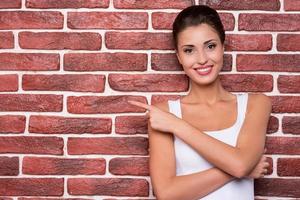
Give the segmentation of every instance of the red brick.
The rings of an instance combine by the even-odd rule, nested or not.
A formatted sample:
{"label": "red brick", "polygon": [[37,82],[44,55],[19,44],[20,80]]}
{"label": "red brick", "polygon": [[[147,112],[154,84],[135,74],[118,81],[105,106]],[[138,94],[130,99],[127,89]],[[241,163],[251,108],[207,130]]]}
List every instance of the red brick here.
{"label": "red brick", "polygon": [[43,154],[58,155],[62,155],[63,153],[63,140],[62,138],[54,137],[33,137],[17,136],[15,137],[0,137],[0,153],[8,153],[29,154]]}
{"label": "red brick", "polygon": [[149,166],[149,162],[148,158],[144,157],[132,157],[128,158],[114,158],[110,160],[109,165],[109,170],[112,174],[117,175],[130,175],[145,176],[149,176],[149,169],[148,164]]}
{"label": "red brick", "polygon": [[272,35],[268,34],[258,34],[254,35],[246,34],[227,34],[225,42],[225,51],[266,51],[271,50],[272,46]]}
{"label": "red brick", "polygon": [[87,32],[76,33],[74,32],[19,32],[19,44],[21,48],[26,49],[45,49],[50,50],[54,49],[61,50],[65,49],[78,50],[97,50],[101,49],[101,35],[97,33]]}
{"label": "red brick", "polygon": [[125,155],[148,155],[148,142],[147,138],[143,137],[107,137],[103,138],[68,138],[68,153],[72,155],[98,154]]}
{"label": "red brick", "polygon": [[281,93],[300,93],[300,78],[299,74],[298,76],[279,75],[278,80],[277,78],[278,84],[278,89],[280,92]]}
{"label": "red brick", "polygon": [[48,8],[56,8],[60,9],[67,8],[108,8],[109,6],[109,0],[83,0],[85,1],[79,0],[26,0],[26,7],[29,8],[43,8],[41,9]]}
{"label": "red brick", "polygon": [[0,175],[3,176],[17,176],[19,173],[19,158],[17,157],[5,157],[1,156],[0,159]]}
{"label": "red brick", "polygon": [[58,74],[56,75],[23,75],[22,86],[24,90],[35,90],[58,91],[66,91],[87,92],[104,92],[105,84],[105,75],[78,74],[64,74],[62,75]]}
{"label": "red brick", "polygon": [[148,75],[140,74],[109,74],[108,79],[110,87],[115,90],[120,91],[128,91],[151,92],[180,92],[187,91],[189,86],[189,82],[187,76],[180,74],[146,74]]}
{"label": "red brick", "polygon": [[284,116],[282,120],[282,129],[283,133],[292,134],[300,135],[300,117],[294,116]]}
{"label": "red brick", "polygon": [[240,14],[239,16],[239,20],[238,24],[239,30],[256,31],[298,31],[300,30],[300,26],[299,22],[300,18],[300,15],[296,14]]}
{"label": "red brick", "polygon": [[272,107],[272,112],[277,113],[299,113],[300,111],[300,96],[272,96],[271,98],[273,106]]}
{"label": "red brick", "polygon": [[58,112],[62,111],[63,97],[62,95],[34,94],[0,94],[0,111],[17,111],[38,112]]}
{"label": "red brick", "polygon": [[[178,60],[175,53],[152,53],[151,56],[151,67],[153,70],[162,71],[183,71],[183,69]],[[224,57],[224,62],[223,66],[222,71],[231,71],[232,65],[232,56],[228,54],[225,54]]]}
{"label": "red brick", "polygon": [[[10,49],[14,48],[14,36],[12,32],[0,32],[0,49]],[[0,3],[1,4],[1,1]],[[0,6],[1,8],[1,5]]]}
{"label": "red brick", "polygon": [[14,74],[9,74],[11,75],[0,75],[0,92],[7,91],[17,91],[18,89],[18,75]]}
{"label": "red brick", "polygon": [[105,35],[105,43],[107,48],[110,49],[120,49],[141,50],[157,49],[162,50],[170,50],[174,49],[173,41],[171,33],[160,33],[140,32],[107,32]]}
{"label": "red brick", "polygon": [[135,53],[70,53],[64,55],[64,70],[71,71],[143,71],[147,70],[147,54]]}
{"label": "red brick", "polygon": [[277,37],[277,47],[278,51],[299,51],[300,49],[300,45],[298,41],[300,40],[300,34],[278,34]]}
{"label": "red brick", "polygon": [[155,104],[167,101],[168,100],[175,100],[181,97],[180,95],[152,95],[151,99],[151,103],[152,105]]}
{"label": "red brick", "polygon": [[53,116],[43,116],[38,115],[34,116],[30,116],[29,127],[29,133],[52,134],[81,134],[86,133],[97,134],[110,133],[112,126],[112,122],[110,118],[92,118],[86,117],[82,118]]}
{"label": "red brick", "polygon": [[95,199],[80,198],[44,198],[32,197],[34,198],[30,197],[19,197],[18,200],[93,200]]}
{"label": "red brick", "polygon": [[0,7],[1,9],[6,8],[21,8],[21,0],[1,0],[0,3]]}
{"label": "red brick", "polygon": [[54,158],[32,157],[25,157],[23,160],[23,166],[22,170],[23,174],[38,175],[78,175],[82,174],[87,175],[101,175],[105,174],[105,170],[106,164],[105,159],[84,159],[76,158],[72,159],[62,158]]}
{"label": "red brick", "polygon": [[300,197],[300,191],[298,186],[300,185],[300,179],[293,179],[273,178],[260,178],[262,179],[257,179],[256,178],[254,187],[255,193],[255,195],[266,196],[286,197]]}
{"label": "red brick", "polygon": [[221,75],[220,78],[221,81],[223,86],[228,90],[234,92],[246,92],[244,91],[251,92],[271,92],[273,89],[273,79],[272,75],[248,74],[227,74],[225,75]]}
{"label": "red brick", "polygon": [[274,116],[270,116],[267,129],[267,133],[269,134],[277,132],[279,127],[279,122],[278,118],[277,118]]}
{"label": "red brick", "polygon": [[261,10],[274,11],[278,11],[280,8],[280,1],[278,0],[270,0],[266,1],[256,0],[249,0],[245,1],[235,0],[223,0],[219,1],[211,0],[200,0],[199,3],[201,5],[206,5],[218,10]]}
{"label": "red brick", "polygon": [[12,198],[4,197],[0,197],[0,200],[14,200]]}
{"label": "red brick", "polygon": [[273,137],[269,136],[268,138],[267,136],[266,144],[267,154],[275,154],[294,155],[299,155],[300,153],[300,138],[294,137]]}
{"label": "red brick", "polygon": [[53,71],[54,70],[59,70],[59,66],[60,62],[59,58],[59,54],[37,53],[0,53],[0,70],[22,70],[26,71],[30,70],[31,71],[38,70],[42,71],[49,70]]}
{"label": "red brick", "polygon": [[18,198],[18,200],[93,200],[95,199],[80,198],[40,198],[36,197],[32,198],[33,197],[28,197],[24,198],[26,197],[20,197],[22,198]]}
{"label": "red brick", "polygon": [[23,133],[25,130],[26,117],[25,116],[17,115],[4,115],[0,116],[0,133]]}
{"label": "red brick", "polygon": [[298,0],[299,1],[295,0],[285,0],[284,3],[284,10],[287,11],[300,11],[300,1]]}
{"label": "red brick", "polygon": [[167,8],[174,9],[182,9],[192,5],[194,2],[194,0],[183,0],[179,1],[167,0],[162,1],[158,0],[145,0],[141,1],[131,0],[114,0],[113,3],[113,4],[115,8],[126,9],[130,8],[135,9],[169,9]]}
{"label": "red brick", "polygon": [[259,54],[261,55],[255,54],[241,54],[237,55],[237,70],[240,71],[271,71],[276,72],[274,71],[287,72],[300,72],[300,55],[290,54]]}
{"label": "red brick", "polygon": [[132,197],[144,196],[144,197],[149,195],[149,183],[144,179],[121,178],[69,178],[67,183],[68,187],[68,193],[71,195],[98,195],[121,196],[134,196]]}
{"label": "red brick", "polygon": [[267,171],[266,175],[271,175],[273,172],[273,159],[271,157],[267,157],[267,160],[266,160],[269,164],[268,168],[267,166]]}
{"label": "red brick", "polygon": [[148,29],[148,14],[145,12],[68,12],[68,17],[67,22],[68,28],[75,29],[112,29],[116,30],[129,29]]}
{"label": "red brick", "polygon": [[0,29],[62,29],[63,27],[63,17],[62,13],[54,11],[2,11],[4,12],[0,12],[1,23],[0,24]]}
{"label": "red brick", "polygon": [[13,196],[59,196],[63,195],[64,186],[64,182],[63,178],[1,178],[0,181],[0,195]]}
{"label": "red brick", "polygon": [[134,96],[120,95],[118,96],[70,96],[67,100],[68,112],[73,113],[79,114],[83,114],[112,113],[116,113],[139,112],[143,112],[146,110],[133,105],[132,105],[127,102],[130,100],[139,101],[144,103],[148,103],[145,97],[141,96]]}
{"label": "red brick", "polygon": [[277,165],[277,171],[279,176],[300,176],[300,159],[298,158],[278,158]]}
{"label": "red brick", "polygon": [[148,118],[145,116],[117,116],[115,120],[115,132],[118,134],[124,134],[128,135],[137,134],[147,134],[147,124]]}
{"label": "red brick", "polygon": [[[173,23],[178,13],[174,13],[158,12],[154,12],[151,17],[152,19],[152,26],[154,29],[158,29],[160,30],[164,29],[171,30],[172,28]],[[233,15],[228,13],[219,13],[219,14],[225,30],[228,31],[232,31],[234,28],[235,21]]]}

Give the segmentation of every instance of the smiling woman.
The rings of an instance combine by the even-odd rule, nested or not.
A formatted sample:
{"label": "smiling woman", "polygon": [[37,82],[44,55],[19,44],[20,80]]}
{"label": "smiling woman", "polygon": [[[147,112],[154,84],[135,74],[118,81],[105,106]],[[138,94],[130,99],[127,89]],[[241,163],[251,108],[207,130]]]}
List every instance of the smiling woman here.
{"label": "smiling woman", "polygon": [[187,200],[193,199],[228,200],[254,200],[253,179],[262,177],[266,172],[268,165],[264,156],[265,135],[268,121],[271,110],[271,103],[268,97],[262,94],[249,94],[245,93],[233,94],[225,90],[222,85],[219,76],[223,63],[225,33],[220,18],[216,11],[206,6],[191,6],[179,13],[173,25],[173,35],[178,59],[190,81],[191,89],[187,95],[176,101],[170,101],[154,105],[148,105],[138,102],[131,102],[131,104],[147,109],[149,113],[150,171],[151,179],[157,199]]}

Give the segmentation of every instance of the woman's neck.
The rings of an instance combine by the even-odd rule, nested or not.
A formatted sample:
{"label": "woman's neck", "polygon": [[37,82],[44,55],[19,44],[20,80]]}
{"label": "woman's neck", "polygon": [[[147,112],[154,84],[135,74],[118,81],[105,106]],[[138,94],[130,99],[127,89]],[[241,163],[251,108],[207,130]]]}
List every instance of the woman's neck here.
{"label": "woman's neck", "polygon": [[183,102],[194,103],[202,103],[211,105],[219,101],[220,100],[224,100],[229,98],[232,96],[229,92],[224,89],[221,83],[219,78],[217,78],[213,83],[206,85],[200,85],[192,81],[191,82],[191,89],[189,93],[188,93],[186,97],[184,97]]}

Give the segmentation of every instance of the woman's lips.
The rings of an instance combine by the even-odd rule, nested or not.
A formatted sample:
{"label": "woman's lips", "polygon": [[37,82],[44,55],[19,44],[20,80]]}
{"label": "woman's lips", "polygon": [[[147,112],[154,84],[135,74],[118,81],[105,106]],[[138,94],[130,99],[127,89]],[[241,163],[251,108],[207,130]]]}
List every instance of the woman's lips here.
{"label": "woman's lips", "polygon": [[196,70],[196,71],[199,75],[204,76],[210,74],[211,70],[212,72],[213,65],[208,65],[210,66],[205,66],[193,69],[195,70]]}

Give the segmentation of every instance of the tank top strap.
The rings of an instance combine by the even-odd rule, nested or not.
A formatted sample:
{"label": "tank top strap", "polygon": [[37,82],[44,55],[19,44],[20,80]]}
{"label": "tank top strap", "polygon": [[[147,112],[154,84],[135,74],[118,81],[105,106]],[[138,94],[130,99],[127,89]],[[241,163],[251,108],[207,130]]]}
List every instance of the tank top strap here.
{"label": "tank top strap", "polygon": [[179,99],[177,100],[169,100],[168,103],[169,108],[169,112],[173,114],[179,118],[181,118],[181,110],[180,101]]}
{"label": "tank top strap", "polygon": [[238,119],[241,120],[242,123],[245,117],[247,108],[248,100],[248,93],[242,93],[237,95],[238,107]]}

